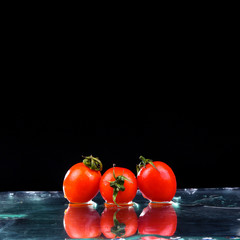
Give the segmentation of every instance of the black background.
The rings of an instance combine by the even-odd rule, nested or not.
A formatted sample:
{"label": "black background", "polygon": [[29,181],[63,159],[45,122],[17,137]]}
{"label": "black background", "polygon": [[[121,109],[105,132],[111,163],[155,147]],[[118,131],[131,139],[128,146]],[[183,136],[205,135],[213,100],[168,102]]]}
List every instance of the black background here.
{"label": "black background", "polygon": [[174,170],[179,188],[212,187],[234,187],[239,186],[240,132],[239,122],[240,118],[235,111],[223,112],[199,112],[140,111],[130,112],[110,111],[106,112],[100,111],[85,111],[81,109],[65,111],[50,109],[31,109],[31,111],[12,111],[2,116],[0,130],[0,159],[1,163],[0,186],[0,191],[27,190],[62,190],[62,184],[65,173],[74,164],[82,160],[82,155],[92,155],[100,158],[104,166],[102,174],[114,163],[119,166],[128,168],[136,173],[135,168],[140,155],[156,160],[164,161]]}
{"label": "black background", "polygon": [[[204,22],[201,17],[194,21],[188,17],[179,21],[165,19],[159,35],[159,24],[133,24],[117,24],[112,28],[107,20],[103,26],[101,21],[95,21],[90,27],[84,22],[79,29],[70,18],[70,24],[48,21],[43,25],[42,17],[34,21],[27,16],[23,21],[19,18],[5,21],[2,42],[2,69],[0,117],[0,191],[25,190],[61,190],[64,175],[72,165],[82,160],[82,155],[93,155],[99,157],[104,165],[103,173],[115,163],[119,166],[127,167],[134,172],[140,154],[151,159],[166,162],[175,172],[179,188],[192,187],[212,187],[239,186],[240,133],[239,100],[239,88],[236,84],[239,74],[239,67],[236,59],[239,55],[239,47],[234,14],[227,20],[224,14],[218,17],[208,14],[214,20]],[[159,110],[173,100],[174,107],[179,104],[180,112]],[[107,105],[112,105],[108,111],[103,111],[105,104],[100,104],[97,111],[88,103],[99,104],[101,99],[106,99]],[[128,103],[128,96],[136,101],[130,107],[130,112],[122,111],[124,101]],[[193,99],[199,100],[201,108],[205,100],[210,111],[201,111]],[[189,103],[193,105],[185,113],[181,108]],[[134,105],[147,105],[136,110]],[[48,105],[48,96],[52,101]],[[180,103],[186,97],[186,103]],[[116,104],[117,99],[120,103],[120,107]],[[217,107],[220,111],[214,112]],[[34,102],[35,97],[39,103]],[[87,106],[87,112],[83,106]]]}

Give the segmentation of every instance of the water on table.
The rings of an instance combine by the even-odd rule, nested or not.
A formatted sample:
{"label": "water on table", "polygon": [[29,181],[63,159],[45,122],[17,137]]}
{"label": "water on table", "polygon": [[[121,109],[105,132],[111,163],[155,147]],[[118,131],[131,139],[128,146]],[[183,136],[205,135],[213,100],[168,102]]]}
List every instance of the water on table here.
{"label": "water on table", "polygon": [[222,188],[220,189],[184,189],[178,190],[171,205],[157,205],[151,204],[138,192],[134,200],[134,205],[131,207],[118,208],[110,207],[106,208],[103,200],[99,194],[94,198],[92,204],[87,206],[69,205],[62,192],[0,192],[0,239],[3,240],[25,239],[23,240],[54,239],[60,239],[83,238],[87,239],[96,238],[148,239],[240,239],[240,188]]}

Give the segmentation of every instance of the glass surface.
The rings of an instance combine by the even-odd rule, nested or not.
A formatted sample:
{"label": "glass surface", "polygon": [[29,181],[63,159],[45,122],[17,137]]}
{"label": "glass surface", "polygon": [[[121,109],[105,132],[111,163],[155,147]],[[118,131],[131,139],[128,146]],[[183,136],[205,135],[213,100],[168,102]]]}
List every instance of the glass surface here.
{"label": "glass surface", "polygon": [[134,200],[134,205],[131,207],[118,208],[110,207],[105,207],[103,200],[99,194],[94,198],[92,203],[84,206],[78,205],[69,205],[62,192],[0,192],[0,239],[5,240],[22,239],[26,240],[35,239],[48,239],[95,238],[115,238],[117,237],[129,239],[236,239],[240,239],[240,188],[223,188],[219,189],[186,189],[178,190],[171,205],[157,205],[151,204],[138,192]]}

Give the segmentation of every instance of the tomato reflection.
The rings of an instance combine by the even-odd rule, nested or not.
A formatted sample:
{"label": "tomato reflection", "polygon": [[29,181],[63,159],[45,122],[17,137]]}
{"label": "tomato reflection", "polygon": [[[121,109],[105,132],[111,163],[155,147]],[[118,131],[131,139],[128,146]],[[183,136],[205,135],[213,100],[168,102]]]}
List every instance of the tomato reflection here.
{"label": "tomato reflection", "polygon": [[127,237],[134,235],[136,233],[138,226],[138,219],[133,207],[125,207],[121,208],[111,207],[107,207],[103,212],[101,216],[101,222],[100,224],[102,233],[106,238]]}
{"label": "tomato reflection", "polygon": [[[171,236],[175,233],[177,226],[177,216],[175,211],[172,205],[157,205],[149,204],[142,212],[140,216],[139,217],[138,224],[138,228],[139,234],[155,234],[163,236]],[[156,237],[151,236],[147,237],[141,238],[146,240],[149,239],[156,239]]]}
{"label": "tomato reflection", "polygon": [[101,235],[100,226],[100,217],[98,213],[91,205],[87,205],[69,204],[64,216],[64,227],[66,232],[70,238],[95,238],[100,236]]}

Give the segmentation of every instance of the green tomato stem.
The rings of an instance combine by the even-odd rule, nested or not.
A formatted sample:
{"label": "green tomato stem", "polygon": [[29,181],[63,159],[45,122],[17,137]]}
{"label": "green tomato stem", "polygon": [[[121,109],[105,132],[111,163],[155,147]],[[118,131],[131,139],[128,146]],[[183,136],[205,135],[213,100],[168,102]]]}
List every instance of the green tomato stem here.
{"label": "green tomato stem", "polygon": [[153,160],[149,159],[144,158],[146,157],[141,156],[138,158],[142,161],[137,165],[136,166],[137,173],[139,172],[142,167],[146,168],[146,166],[148,163],[151,164],[159,173],[159,171],[156,167],[153,162]]}
{"label": "green tomato stem", "polygon": [[97,171],[102,171],[103,166],[101,161],[96,157],[94,157],[91,155],[89,156],[83,156],[84,158],[83,162],[85,166],[86,166],[91,169]]}
{"label": "green tomato stem", "polygon": [[117,218],[117,213],[118,213],[120,209],[118,210],[114,213],[113,218],[114,225],[111,229],[111,231],[114,235],[115,233],[115,237],[123,237],[125,235],[125,231],[126,225],[124,223],[120,223]]}
{"label": "green tomato stem", "polygon": [[124,184],[125,180],[126,180],[132,183],[129,179],[122,175],[120,175],[116,177],[115,172],[115,163],[113,166],[113,176],[115,180],[116,181],[110,181],[110,185],[113,189],[113,201],[119,208],[120,206],[116,201],[117,196],[119,191],[124,191],[125,189]]}

